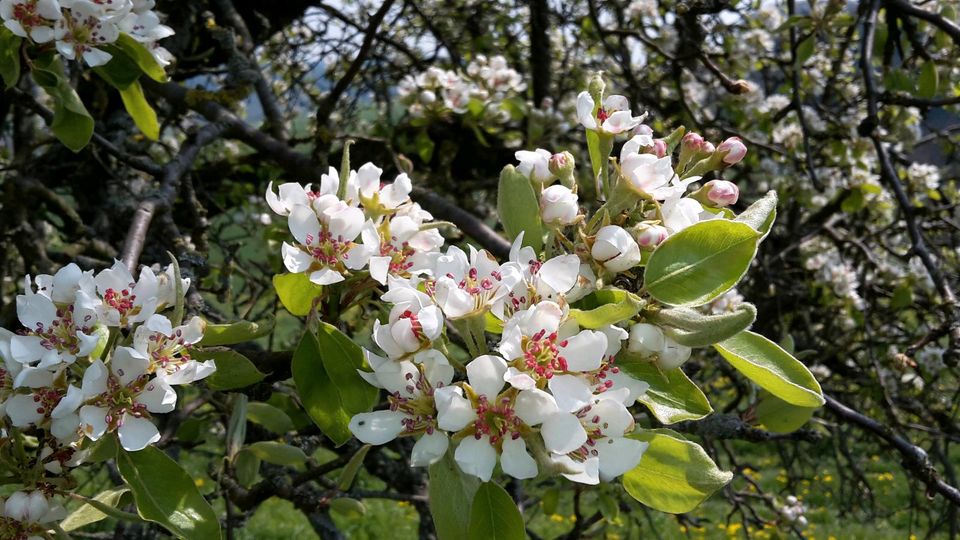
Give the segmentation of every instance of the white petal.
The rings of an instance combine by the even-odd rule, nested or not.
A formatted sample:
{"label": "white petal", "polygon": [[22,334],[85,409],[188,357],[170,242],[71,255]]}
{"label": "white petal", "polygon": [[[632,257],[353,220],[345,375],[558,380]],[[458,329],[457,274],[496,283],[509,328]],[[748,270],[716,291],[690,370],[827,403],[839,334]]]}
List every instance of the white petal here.
{"label": "white petal", "polygon": [[467,374],[470,385],[478,395],[485,395],[489,400],[493,400],[500,392],[504,385],[504,375],[507,369],[506,362],[498,356],[492,355],[483,355],[470,362],[466,367]]}
{"label": "white petal", "polygon": [[469,400],[464,397],[462,389],[458,386],[450,386],[437,389],[434,393],[434,397],[438,413],[437,422],[439,428],[448,431],[455,432],[461,430],[476,419],[476,413]]}
{"label": "white petal", "polygon": [[587,440],[587,434],[580,421],[574,414],[560,412],[546,418],[543,422],[541,428],[541,435],[547,449],[554,453],[565,454],[580,448]]}
{"label": "white petal", "polygon": [[592,394],[589,384],[582,378],[572,375],[559,375],[551,378],[548,384],[550,391],[556,399],[558,407],[561,411],[574,412],[582,408],[591,402]]}
{"label": "white petal", "polygon": [[67,393],[61,399],[51,413],[51,418],[62,418],[75,412],[82,402],[83,398],[83,393],[78,387],[71,385],[67,388]]}
{"label": "white petal", "polygon": [[533,388],[528,390],[524,390],[519,393],[514,404],[514,410],[517,415],[527,426],[534,426],[540,424],[547,418],[555,414],[559,411],[556,401],[552,395],[540,389]]}
{"label": "white petal", "polygon": [[603,106],[606,112],[610,113],[629,110],[629,101],[625,96],[613,94],[615,95],[610,95],[604,98],[603,102]]}
{"label": "white petal", "polygon": [[83,396],[88,399],[100,395],[106,391],[108,376],[108,372],[106,367],[102,361],[98,359],[93,362],[86,370],[83,377],[82,386]]}
{"label": "white petal", "polygon": [[152,413],[170,413],[174,408],[176,403],[177,397],[176,391],[167,383],[162,378],[155,378],[147,383],[143,390],[136,397],[136,401],[146,406],[148,411]]}
{"label": "white petal", "polygon": [[161,437],[157,428],[148,418],[139,418],[125,413],[121,426],[117,429],[119,438],[122,447],[128,451],[138,451],[143,449],[150,444],[158,442]]}
{"label": "white petal", "polygon": [[636,467],[648,445],[648,443],[621,437],[615,438],[602,438],[596,441],[594,448],[598,452],[600,478],[604,481],[609,481],[631,470]]}
{"label": "white petal", "polygon": [[594,114],[595,102],[588,92],[584,91],[578,95],[577,102],[577,111],[578,121],[587,129],[597,129],[597,124]]}
{"label": "white petal", "polygon": [[536,388],[536,380],[526,373],[521,371],[514,367],[509,367],[503,377],[505,381],[518,390],[524,390]]}
{"label": "white petal", "polygon": [[284,241],[281,247],[281,254],[284,265],[287,270],[292,273],[297,273],[306,272],[314,262],[314,258],[309,254],[302,250]]}
{"label": "white petal", "polygon": [[80,408],[79,414],[83,433],[90,439],[95,441],[102,437],[108,427],[105,418],[108,413],[107,409],[95,406],[86,405]]}
{"label": "white petal", "polygon": [[428,466],[437,462],[446,454],[449,444],[448,436],[442,432],[436,431],[431,434],[425,434],[417,441],[412,450],[410,464],[415,467],[420,466]]}
{"label": "white petal", "polygon": [[537,463],[527,451],[525,441],[521,438],[515,438],[507,437],[502,444],[502,449],[500,461],[503,472],[517,479],[526,479],[535,477],[538,473]]}
{"label": "white petal", "polygon": [[19,394],[13,396],[6,401],[5,408],[6,413],[10,418],[12,425],[18,427],[25,427],[40,422],[44,417],[44,412],[38,412],[38,403],[34,401],[33,394]]}
{"label": "white petal", "polygon": [[383,410],[368,413],[364,413],[353,416],[349,424],[350,431],[362,442],[368,444],[379,445],[384,444],[396,438],[404,429],[402,421],[406,415],[398,411]]}
{"label": "white petal", "polygon": [[579,469],[577,473],[564,473],[563,476],[569,480],[583,484],[594,485],[599,484],[599,458],[592,457],[583,462],[579,463],[574,462],[568,456],[562,456],[561,462],[568,460],[573,464],[575,469]]}
{"label": "white petal", "polygon": [[309,206],[296,205],[291,212],[288,221],[289,228],[295,239],[300,243],[306,245],[311,245],[318,241],[320,230],[320,225],[315,212]]}
{"label": "white petal", "polygon": [[575,255],[564,255],[550,259],[543,264],[538,273],[539,278],[556,293],[564,294],[575,286],[579,273],[580,261],[579,257]]}
{"label": "white petal", "polygon": [[139,355],[134,349],[127,347],[118,347],[111,360],[111,370],[117,378],[122,386],[127,386],[146,372],[150,364],[150,360]]}
{"label": "white petal", "polygon": [[345,280],[344,276],[341,273],[329,268],[323,268],[323,269],[310,273],[310,281],[319,285],[328,285],[341,282]]}
{"label": "white petal", "polygon": [[559,347],[561,353],[566,360],[570,371],[592,371],[599,368],[607,347],[607,338],[602,332],[585,330],[578,334],[565,340],[567,345]]}
{"label": "white petal", "polygon": [[477,477],[485,482],[490,480],[497,460],[497,451],[490,445],[488,436],[483,436],[482,438],[468,437],[461,441],[455,452],[455,460],[463,472]]}

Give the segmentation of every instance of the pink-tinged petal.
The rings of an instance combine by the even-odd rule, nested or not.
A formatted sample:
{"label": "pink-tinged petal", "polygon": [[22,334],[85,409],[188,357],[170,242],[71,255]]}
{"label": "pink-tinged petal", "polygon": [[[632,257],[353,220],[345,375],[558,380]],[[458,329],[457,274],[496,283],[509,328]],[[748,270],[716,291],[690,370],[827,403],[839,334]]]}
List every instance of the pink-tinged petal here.
{"label": "pink-tinged petal", "polygon": [[357,185],[362,196],[366,197],[370,197],[378,191],[380,187],[380,178],[382,173],[382,169],[373,164],[368,162],[359,168],[356,175]]}
{"label": "pink-tinged petal", "polygon": [[466,367],[467,374],[470,385],[477,394],[486,396],[491,401],[499,394],[504,385],[504,375],[507,369],[506,362],[501,357],[493,355],[483,355],[470,362]]}
{"label": "pink-tinged petal", "polygon": [[135,417],[129,414],[125,414],[121,425],[118,429],[118,434],[121,445],[126,451],[138,451],[143,449],[149,445],[158,442],[161,437],[157,427],[149,419],[145,418]]}
{"label": "pink-tinged petal", "polygon": [[607,113],[611,114],[618,111],[629,111],[629,101],[625,96],[613,94],[615,95],[610,95],[604,98],[603,102],[603,106]]}
{"label": "pink-tinged petal", "polygon": [[617,111],[610,115],[602,124],[602,129],[608,133],[617,134],[631,130],[642,122],[643,117],[633,117],[630,111]]}
{"label": "pink-tinged petal", "polygon": [[411,451],[410,465],[414,467],[422,467],[431,465],[439,461],[447,452],[449,445],[449,439],[446,434],[435,430],[432,434],[424,434],[416,443]]}
{"label": "pink-tinged petal", "polygon": [[545,419],[558,413],[559,411],[555,398],[547,392],[534,388],[519,392],[514,405],[515,414],[528,426],[535,426],[541,424]]}
{"label": "pink-tinged petal", "polygon": [[490,445],[488,436],[484,436],[480,440],[470,436],[462,440],[456,450],[454,456],[458,465],[463,472],[479,478],[484,482],[489,481],[497,461],[497,450]]}
{"label": "pink-tinged petal", "polygon": [[566,359],[569,371],[592,371],[599,368],[607,347],[607,338],[602,332],[585,330],[566,340],[566,345],[559,346],[560,354]]}
{"label": "pink-tinged petal", "polygon": [[404,429],[402,422],[406,415],[398,411],[383,410],[355,415],[349,423],[349,428],[356,438],[366,444],[379,445],[384,444],[396,438]]}
{"label": "pink-tinged petal", "polygon": [[567,454],[581,447],[587,440],[587,434],[580,421],[574,414],[560,412],[546,418],[541,424],[541,434],[546,448],[553,453],[562,454]]}
{"label": "pink-tinged petal", "polygon": [[503,441],[500,461],[503,472],[517,479],[526,479],[535,477],[538,473],[537,463],[527,451],[525,441],[521,438],[514,439],[509,437]]}

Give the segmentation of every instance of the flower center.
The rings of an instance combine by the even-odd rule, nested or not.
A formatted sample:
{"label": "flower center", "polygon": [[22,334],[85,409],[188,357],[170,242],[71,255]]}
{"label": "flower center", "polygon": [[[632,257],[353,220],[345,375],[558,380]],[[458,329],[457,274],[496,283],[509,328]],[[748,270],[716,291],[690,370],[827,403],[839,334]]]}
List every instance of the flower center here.
{"label": "flower center", "polygon": [[[149,380],[149,374],[144,374],[132,381],[124,387],[114,375],[110,374],[107,381],[107,390],[86,403],[108,410],[103,419],[107,425],[107,431],[112,431],[122,427],[125,414],[136,417],[149,417],[146,405],[137,401],[137,396],[144,391],[152,391],[155,383]],[[122,370],[119,375],[123,375]]]}
{"label": "flower center", "polygon": [[341,236],[334,237],[328,230],[321,230],[318,237],[311,235],[307,235],[306,242],[305,251],[311,255],[316,262],[317,269],[325,267],[336,266],[340,265],[342,261],[348,259],[349,255],[348,253],[355,243],[346,240]]}
{"label": "flower center", "polygon": [[567,360],[560,354],[559,347],[564,347],[567,343],[566,339],[557,343],[558,334],[554,332],[548,335],[545,330],[541,330],[532,336],[522,338],[521,347],[523,351],[522,366],[530,373],[540,378],[549,379],[557,372],[563,372],[568,370]]}
{"label": "flower center", "polygon": [[610,117],[606,110],[602,107],[600,107],[597,112],[597,117],[598,121],[602,123],[603,122]]}
{"label": "flower center", "polygon": [[407,260],[415,254],[415,250],[409,245],[409,242],[403,242],[397,245],[397,239],[395,236],[391,238],[391,242],[386,242],[381,244],[381,256],[388,257],[391,259],[388,270],[389,274],[408,278],[410,269],[414,262]]}
{"label": "flower center", "polygon": [[176,372],[184,365],[190,362],[192,358],[189,352],[190,346],[182,336],[182,329],[176,329],[172,338],[159,333],[152,334],[148,339],[147,349],[151,362],[151,370],[163,372],[169,374]]}
{"label": "flower center", "polygon": [[104,296],[104,303],[119,312],[121,320],[121,324],[126,325],[128,316],[134,316],[140,313],[140,306],[135,306],[136,295],[133,294],[130,289],[123,289],[118,292],[114,289],[110,288],[105,291]]}
{"label": "flower center", "polygon": [[437,429],[436,408],[433,396],[435,389],[424,376],[416,377],[411,373],[406,373],[406,379],[408,383],[406,388],[407,392],[415,397],[403,397],[397,392],[387,398],[390,404],[390,410],[403,412],[406,416],[402,421],[404,432],[408,434],[423,433],[430,435]]}
{"label": "flower center", "polygon": [[79,354],[80,341],[76,333],[90,334],[90,328],[87,324],[92,321],[92,316],[88,315],[83,319],[84,326],[77,326],[74,320],[74,308],[73,304],[66,306],[57,306],[56,316],[48,327],[37,321],[36,327],[32,329],[25,329],[22,334],[40,337],[42,346],[48,350],[56,350],[72,354]]}
{"label": "flower center", "polygon": [[474,423],[474,436],[477,440],[481,439],[484,435],[488,436],[491,446],[499,447],[507,436],[515,440],[521,436],[522,421],[515,413],[512,407],[512,399],[506,396],[490,402],[485,395],[480,395],[475,406],[477,417]]}
{"label": "flower center", "polygon": [[584,461],[589,458],[598,456],[598,452],[596,448],[599,439],[605,438],[601,430],[605,429],[609,426],[599,415],[592,411],[592,405],[587,405],[579,411],[576,414],[587,434],[587,441],[579,448],[568,454],[573,459],[579,461]]}
{"label": "flower center", "polygon": [[614,384],[613,380],[608,379],[609,374],[616,374],[620,372],[620,368],[614,365],[615,360],[613,356],[610,356],[608,360],[600,365],[602,366],[590,375],[591,382],[595,385],[593,390],[597,395],[610,389]]}
{"label": "flower center", "polygon": [[13,5],[13,18],[19,22],[24,28],[28,30],[33,27],[42,25],[43,21],[42,17],[36,13],[36,0],[26,3]]}

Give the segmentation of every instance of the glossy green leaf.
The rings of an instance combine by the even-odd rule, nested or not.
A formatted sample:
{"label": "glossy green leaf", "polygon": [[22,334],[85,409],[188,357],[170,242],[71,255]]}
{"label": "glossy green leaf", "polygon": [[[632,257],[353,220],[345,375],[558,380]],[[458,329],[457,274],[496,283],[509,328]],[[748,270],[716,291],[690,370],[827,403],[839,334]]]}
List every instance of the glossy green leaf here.
{"label": "glossy green leaf", "polygon": [[116,462],[122,477],[133,493],[138,513],[142,518],[159,524],[175,535],[190,540],[220,539],[220,525],[216,513],[197,489],[193,478],[161,450],[153,446],[148,446],[139,452],[119,451]]}
{"label": "glossy green leaf", "polygon": [[681,369],[662,371],[652,362],[634,357],[628,353],[620,353],[617,358],[616,365],[630,375],[649,384],[649,389],[639,399],[661,423],[668,425],[683,421],[702,419],[713,412],[712,407],[704,394],[696,384],[691,381]]}
{"label": "glossy green leaf", "polygon": [[937,95],[939,83],[937,67],[933,61],[926,61],[921,68],[919,76],[917,80],[917,93],[919,97],[927,99],[933,98]]}
{"label": "glossy green leaf", "polygon": [[620,289],[603,289],[585,297],[579,304],[585,309],[570,309],[570,315],[581,327],[589,329],[596,329],[627,320],[635,316],[644,305],[643,300],[634,294]]}
{"label": "glossy green leaf", "polygon": [[707,315],[696,309],[679,307],[666,309],[650,313],[648,319],[652,322],[665,325],[664,332],[676,342],[689,347],[705,347],[729,338],[749,328],[755,320],[757,315],[756,309],[752,304],[744,302],[734,310],[724,313]]}
{"label": "glossy green leaf", "polygon": [[280,409],[269,404],[261,402],[251,402],[247,404],[246,419],[254,423],[262,426],[274,433],[283,434],[295,429],[292,421],[286,413]]}
{"label": "glossy green leaf", "polygon": [[67,78],[59,58],[54,57],[48,62],[42,62],[38,60],[34,65],[32,73],[34,79],[50,96],[54,103],[54,115],[50,126],[53,133],[66,147],[75,152],[82,150],[89,142],[92,136],[94,128],[94,121]]}
{"label": "glossy green leaf", "polygon": [[203,337],[198,345],[202,347],[232,345],[250,341],[269,334],[275,326],[275,319],[271,317],[262,322],[242,321],[226,324],[206,324]]}
{"label": "glossy green leaf", "polygon": [[[60,523],[60,527],[66,532],[72,531],[102,520],[108,517],[108,513],[105,514],[103,506],[115,510],[119,505],[122,496],[130,491],[127,487],[110,489],[102,492],[93,497],[91,502],[85,502],[68,515]],[[138,521],[140,516],[133,515]]]}
{"label": "glossy green leaf", "polygon": [[500,486],[493,482],[486,482],[479,487],[473,499],[470,512],[470,522],[468,538],[472,540],[522,540],[526,537],[523,517],[515,503],[508,493]]}
{"label": "glossy green leaf", "polygon": [[692,306],[705,304],[732,288],[745,274],[756,252],[759,233],[748,224],[724,220],[711,220],[695,224],[671,236],[654,250],[647,265],[644,277],[644,287],[652,297],[666,304]]}
{"label": "glossy green leaf", "polygon": [[439,540],[462,540],[470,526],[470,511],[474,495],[477,491],[480,483],[476,477],[464,474],[455,463],[452,448],[441,460],[429,467],[429,506]]}
{"label": "glossy green leaf", "polygon": [[799,407],[786,402],[763,390],[756,408],[756,418],[766,430],[778,433],[787,433],[795,431],[808,422],[817,408],[805,407]]}
{"label": "glossy green leaf", "polygon": [[155,110],[152,107],[146,100],[142,87],[139,82],[136,82],[119,91],[125,108],[140,131],[150,140],[158,140],[160,127]]}
{"label": "glossy green leaf", "polygon": [[345,492],[349,490],[352,485],[355,478],[363,464],[365,458],[371,447],[370,445],[364,445],[353,455],[347,464],[342,470],[337,482],[337,488],[341,491]]}
{"label": "glossy green leaf", "polygon": [[128,35],[121,33],[118,39],[113,45],[122,51],[135,62],[142,72],[152,79],[158,82],[167,82],[167,76],[164,69],[145,46]]}
{"label": "glossy green leaf", "polygon": [[261,460],[265,462],[283,466],[300,466],[306,463],[308,458],[302,449],[294,446],[274,441],[258,441],[245,447],[245,449],[251,452]]}
{"label": "glossy green leaf", "polygon": [[649,443],[637,467],[623,475],[622,483],[627,493],[643,504],[659,511],[677,514],[691,511],[716,491],[728,483],[733,477],[732,473],[720,470],[700,446],[669,430],[662,429],[642,432],[631,437]]}
{"label": "glossy green leaf", "polygon": [[292,373],[299,397],[307,413],[324,434],[338,446],[343,444],[353,436],[348,429],[351,413],[344,408],[339,391],[325,368],[317,338],[310,332],[305,332],[294,354],[292,364]]}
{"label": "glossy green leaf", "polygon": [[358,374],[357,370],[364,367],[364,351],[347,336],[329,323],[319,322],[316,337],[320,348],[323,365],[339,392],[341,401],[344,407],[351,415],[369,411],[377,402],[379,395],[378,389],[370,384]]}
{"label": "glossy green leaf", "polygon": [[142,74],[142,71],[134,59],[130,57],[123,51],[116,47],[110,46],[109,51],[112,55],[111,60],[106,64],[93,68],[94,72],[111,86],[118,90],[124,89],[137,82]]}
{"label": "glossy green leaf", "polygon": [[5,27],[0,26],[0,77],[3,81],[5,89],[11,88],[19,81],[21,71],[20,54],[20,50],[22,39],[14,34]]}
{"label": "glossy green leaf", "polygon": [[309,314],[314,302],[323,292],[322,286],[312,283],[306,273],[288,273],[286,274],[278,274],[273,277],[274,287],[283,306],[293,315],[302,317]]}
{"label": "glossy green leaf", "polygon": [[193,351],[192,356],[197,360],[201,361],[213,359],[218,369],[203,381],[211,389],[221,391],[248,387],[261,381],[266,377],[247,357],[235,351],[224,348],[206,348]]}
{"label": "glossy green leaf", "polygon": [[752,204],[743,212],[734,218],[734,221],[745,223],[749,225],[761,234],[760,242],[767,237],[776,219],[777,215],[778,196],[776,192],[771,190],[763,197]]}
{"label": "glossy green leaf", "polygon": [[501,171],[498,189],[498,215],[508,237],[512,241],[523,232],[523,245],[531,247],[538,253],[542,247],[543,229],[540,214],[539,199],[530,180],[518,172],[512,165],[508,165]]}
{"label": "glossy green leaf", "polygon": [[738,371],[762,388],[790,404],[802,407],[819,407],[825,404],[820,385],[806,367],[778,345],[762,336],[746,331],[713,346]]}

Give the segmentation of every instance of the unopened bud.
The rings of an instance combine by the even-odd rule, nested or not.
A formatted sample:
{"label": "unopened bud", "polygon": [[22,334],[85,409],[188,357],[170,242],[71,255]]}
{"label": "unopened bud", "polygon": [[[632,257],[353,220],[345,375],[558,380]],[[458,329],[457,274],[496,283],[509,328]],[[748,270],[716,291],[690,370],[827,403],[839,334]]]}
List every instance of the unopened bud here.
{"label": "unopened bud", "polygon": [[717,148],[710,142],[705,140],[701,146],[701,153],[706,154],[711,154],[715,152]]}
{"label": "unopened bud", "polygon": [[705,141],[702,136],[694,132],[689,132],[682,138],[681,147],[681,151],[696,152],[700,151]]}
{"label": "unopened bud", "polygon": [[752,92],[754,89],[754,85],[744,79],[740,79],[735,81],[730,88],[731,93],[738,95],[746,94]]}
{"label": "unopened bud", "polygon": [[747,153],[747,148],[739,137],[730,137],[721,143],[717,148],[717,152],[722,154],[722,161],[727,165],[732,165],[741,161]]}
{"label": "unopened bud", "polygon": [[652,148],[651,146],[649,152],[655,155],[659,158],[665,157],[667,155],[668,147],[666,142],[662,139],[654,139]]}
{"label": "unopened bud", "polygon": [[604,91],[605,91],[605,83],[602,77],[602,72],[596,72],[590,79],[588,83],[588,91],[596,104],[602,103]]}
{"label": "unopened bud", "polygon": [[549,159],[548,167],[550,172],[558,176],[559,176],[564,172],[572,172],[575,167],[575,160],[573,156],[570,152],[566,151],[565,152],[553,154]]}
{"label": "unopened bud", "polygon": [[724,180],[712,180],[705,185],[706,195],[707,199],[717,207],[724,207],[732,205],[738,201],[739,195],[739,190],[736,184],[732,182]]}
{"label": "unopened bud", "polygon": [[634,235],[637,242],[641,249],[651,250],[656,247],[666,239],[669,234],[667,229],[661,225],[649,224],[640,224],[634,230]]}
{"label": "unopened bud", "polygon": [[420,94],[419,98],[421,103],[425,105],[429,105],[433,104],[436,100],[436,95],[433,91],[427,90],[423,90]]}

